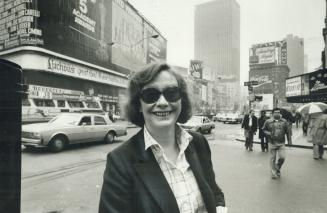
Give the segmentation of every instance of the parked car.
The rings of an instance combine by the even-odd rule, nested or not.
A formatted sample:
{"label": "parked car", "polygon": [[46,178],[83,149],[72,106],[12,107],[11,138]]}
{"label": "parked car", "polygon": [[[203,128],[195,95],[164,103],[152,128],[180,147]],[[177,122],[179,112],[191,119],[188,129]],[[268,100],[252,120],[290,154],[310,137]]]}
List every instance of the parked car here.
{"label": "parked car", "polygon": [[242,123],[242,119],[243,119],[241,114],[237,113],[227,113],[226,115],[226,119],[222,122],[227,123]]}
{"label": "parked car", "polygon": [[210,133],[211,133],[211,130],[215,128],[215,124],[205,116],[200,116],[194,115],[196,116],[192,116],[185,124],[179,124],[182,128],[188,131],[190,130],[202,133],[203,135],[205,132]]}
{"label": "parked car", "polygon": [[70,144],[100,141],[104,141],[108,143],[112,143],[116,137],[122,136],[127,134],[127,127],[125,126],[113,124],[106,115],[87,113],[63,113],[55,117],[48,122],[22,125],[22,143],[26,148],[35,147],[49,147],[52,151],[57,152],[63,150],[66,146]]}

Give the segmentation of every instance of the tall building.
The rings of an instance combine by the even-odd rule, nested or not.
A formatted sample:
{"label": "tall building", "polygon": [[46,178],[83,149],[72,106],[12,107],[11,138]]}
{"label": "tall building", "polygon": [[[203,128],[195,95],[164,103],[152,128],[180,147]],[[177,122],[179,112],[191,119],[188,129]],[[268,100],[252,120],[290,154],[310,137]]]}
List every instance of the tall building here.
{"label": "tall building", "polygon": [[287,44],[287,64],[290,70],[290,76],[300,75],[301,74],[305,73],[305,65],[304,46],[304,39],[297,36],[293,36],[292,34],[288,34],[284,40],[285,40]]}
{"label": "tall building", "polygon": [[224,79],[228,79],[228,84],[234,88],[225,91],[232,91],[236,94],[224,94],[227,96],[233,97],[227,105],[233,108],[234,103],[238,101],[237,96],[239,88],[240,70],[240,7],[236,0],[216,0],[201,4],[200,4],[195,7],[194,35],[194,59],[203,61],[203,65],[204,71],[203,75],[206,80],[217,81],[217,85],[221,83],[225,84]]}

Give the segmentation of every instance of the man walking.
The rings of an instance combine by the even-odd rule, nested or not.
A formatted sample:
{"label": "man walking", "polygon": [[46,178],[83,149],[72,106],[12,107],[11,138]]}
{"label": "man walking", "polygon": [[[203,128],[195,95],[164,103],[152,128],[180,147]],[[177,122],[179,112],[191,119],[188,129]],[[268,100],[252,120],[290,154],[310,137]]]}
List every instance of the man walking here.
{"label": "man walking", "polygon": [[266,116],[266,112],[263,110],[262,109],[260,116],[260,118],[258,120],[259,136],[259,137],[261,144],[261,148],[262,152],[268,152],[268,142],[265,135],[263,131],[263,126],[265,122],[268,118]]}
{"label": "man walking", "polygon": [[248,112],[250,113],[245,115],[241,126],[244,130],[245,140],[246,138],[245,144],[246,150],[253,151],[253,135],[256,133],[257,129],[257,119],[255,115],[253,110],[251,110]]}
{"label": "man walking", "polygon": [[[287,136],[288,141],[290,137],[288,128],[289,128],[288,122],[284,119],[281,116],[280,109],[278,108],[274,108],[273,111],[273,117],[267,120],[264,124],[263,128],[264,132],[266,135],[269,143],[270,155],[271,155],[270,160],[270,167],[273,180],[281,176],[281,168],[285,160],[285,136]],[[277,153],[278,155],[278,161],[277,158]],[[277,164],[276,162],[277,159]]]}

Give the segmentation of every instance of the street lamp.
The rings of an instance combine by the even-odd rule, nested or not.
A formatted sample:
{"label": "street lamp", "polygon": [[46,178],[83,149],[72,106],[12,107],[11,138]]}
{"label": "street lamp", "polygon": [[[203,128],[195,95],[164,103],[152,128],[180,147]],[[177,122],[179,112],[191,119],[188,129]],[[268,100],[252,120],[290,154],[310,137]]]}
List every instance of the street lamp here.
{"label": "street lamp", "polygon": [[158,34],[154,34],[154,35],[146,37],[141,39],[135,43],[131,45],[129,45],[117,42],[112,42],[106,43],[110,46],[113,46],[115,44],[119,44],[127,47],[131,47],[130,48],[135,46],[145,40],[151,38],[155,38],[155,39],[159,37],[159,36]]}

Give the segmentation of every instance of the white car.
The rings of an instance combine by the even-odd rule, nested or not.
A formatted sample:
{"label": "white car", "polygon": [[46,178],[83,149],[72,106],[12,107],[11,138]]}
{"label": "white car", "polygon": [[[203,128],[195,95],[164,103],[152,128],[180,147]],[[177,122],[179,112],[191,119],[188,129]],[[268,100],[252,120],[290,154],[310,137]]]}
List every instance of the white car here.
{"label": "white car", "polygon": [[243,118],[242,117],[239,113],[227,113],[226,115],[226,119],[222,122],[227,123],[241,123]]}
{"label": "white car", "polygon": [[64,113],[55,117],[47,123],[39,123],[22,125],[22,143],[26,148],[35,147],[49,147],[53,152],[58,152],[64,149],[67,145],[71,144],[98,141],[104,141],[108,143],[113,142],[115,137],[123,136],[127,134],[127,126],[117,125],[111,122],[107,116],[99,114],[85,113]]}
{"label": "white car", "polygon": [[188,131],[190,130],[202,133],[203,135],[205,132],[210,133],[211,133],[211,130],[215,128],[215,126],[214,122],[210,121],[207,116],[200,116],[194,115],[196,116],[192,116],[187,122],[183,124],[179,124],[182,128]]}

